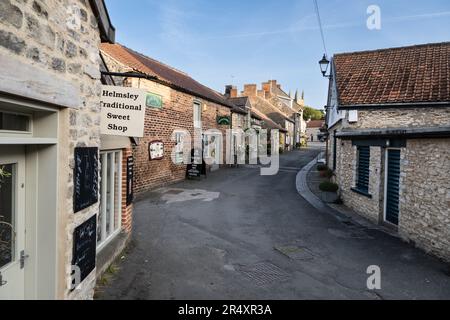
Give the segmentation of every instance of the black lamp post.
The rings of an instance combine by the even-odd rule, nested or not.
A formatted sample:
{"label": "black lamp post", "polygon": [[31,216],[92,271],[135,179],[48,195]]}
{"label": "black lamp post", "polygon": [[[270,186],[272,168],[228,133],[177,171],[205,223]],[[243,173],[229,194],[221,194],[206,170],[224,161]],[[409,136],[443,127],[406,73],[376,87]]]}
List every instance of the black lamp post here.
{"label": "black lamp post", "polygon": [[323,57],[319,62],[319,66],[320,64],[321,71],[324,77],[330,77],[330,75],[327,76],[326,73],[327,73],[330,62],[327,58],[325,53]]}

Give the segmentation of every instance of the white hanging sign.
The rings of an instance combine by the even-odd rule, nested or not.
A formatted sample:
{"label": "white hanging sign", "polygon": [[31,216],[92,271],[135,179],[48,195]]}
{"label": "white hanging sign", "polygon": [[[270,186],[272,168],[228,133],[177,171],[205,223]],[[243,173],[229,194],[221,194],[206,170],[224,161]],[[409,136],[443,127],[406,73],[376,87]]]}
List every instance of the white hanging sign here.
{"label": "white hanging sign", "polygon": [[110,86],[102,85],[101,102],[101,134],[108,135],[135,137],[144,137],[144,129],[146,102],[146,91],[141,89],[126,87]]}

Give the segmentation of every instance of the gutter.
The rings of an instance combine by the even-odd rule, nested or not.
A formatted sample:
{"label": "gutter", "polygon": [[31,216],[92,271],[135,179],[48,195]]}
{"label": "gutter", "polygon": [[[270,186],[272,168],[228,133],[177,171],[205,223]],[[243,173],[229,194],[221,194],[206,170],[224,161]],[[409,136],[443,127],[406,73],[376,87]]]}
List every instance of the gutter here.
{"label": "gutter", "polygon": [[450,107],[450,101],[446,102],[427,102],[405,103],[392,103],[370,104],[362,104],[348,105],[338,106],[338,110],[350,110],[371,109],[375,109],[398,108],[414,108],[437,107]]}

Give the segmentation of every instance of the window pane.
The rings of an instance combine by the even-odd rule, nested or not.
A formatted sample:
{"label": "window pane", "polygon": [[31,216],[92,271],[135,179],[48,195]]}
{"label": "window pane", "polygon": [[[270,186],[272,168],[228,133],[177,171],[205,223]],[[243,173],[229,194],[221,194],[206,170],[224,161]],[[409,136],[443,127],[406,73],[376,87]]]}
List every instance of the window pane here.
{"label": "window pane", "polygon": [[29,122],[29,118],[28,116],[20,115],[13,114],[0,112],[0,130],[17,131],[28,131]]}
{"label": "window pane", "polygon": [[14,182],[15,180],[14,165],[10,164],[11,165],[0,165],[0,268],[14,261],[15,243],[14,245],[15,217],[15,210],[14,206],[15,196],[15,190]]}
{"label": "window pane", "polygon": [[98,221],[98,234],[97,241],[99,246],[109,239],[112,234],[119,229],[121,217],[121,207],[120,198],[122,189],[120,183],[121,174],[120,170],[121,166],[121,152],[115,151],[103,153],[101,157],[101,167],[102,173],[101,175],[102,179],[100,187],[101,191],[100,211]]}

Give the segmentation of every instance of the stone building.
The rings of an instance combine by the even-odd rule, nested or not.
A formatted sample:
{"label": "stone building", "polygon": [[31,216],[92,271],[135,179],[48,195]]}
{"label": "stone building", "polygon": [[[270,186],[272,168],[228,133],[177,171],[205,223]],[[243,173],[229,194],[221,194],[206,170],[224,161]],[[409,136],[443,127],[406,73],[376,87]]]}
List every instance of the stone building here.
{"label": "stone building", "polygon": [[[114,42],[115,32],[103,0],[28,1],[2,0],[0,4],[0,250],[0,299],[89,299],[93,297],[96,275],[101,269],[97,259],[106,243],[124,230],[129,231],[131,227],[131,207],[120,187],[125,183],[124,175],[125,159],[131,149],[130,139],[119,142],[120,147],[100,135],[100,93],[104,79],[101,75],[100,42]],[[114,250],[102,258],[106,262],[114,257]],[[114,145],[115,154],[108,152],[110,145]]]}
{"label": "stone building", "polygon": [[[101,49],[103,58],[111,72],[121,73],[121,77],[114,77],[117,84],[146,90],[148,94],[145,122],[144,138],[140,139],[133,149],[135,160],[135,178],[134,189],[137,194],[185,179],[186,173],[186,164],[188,160],[184,158],[182,154],[189,154],[195,142],[187,143],[186,137],[191,137],[204,147],[204,156],[210,170],[214,170],[225,163],[226,129],[230,128],[233,105],[221,94],[199,83],[183,72],[134,51],[119,44],[103,44]],[[153,160],[149,154],[153,144],[159,144],[161,155]]]}
{"label": "stone building", "polygon": [[226,94],[230,94],[235,99],[242,99],[247,98],[253,110],[257,110],[269,118],[280,127],[284,129],[280,137],[280,145],[282,149],[289,151],[299,146],[306,131],[306,123],[303,119],[303,101],[296,93],[296,98],[292,98],[289,94],[287,94],[281,89],[281,85],[274,79],[262,84],[261,90],[258,90],[257,84],[250,84],[244,85],[244,90],[238,95],[236,87],[228,86],[226,90]]}
{"label": "stone building", "polygon": [[262,84],[262,91],[266,100],[276,107],[291,119],[294,120],[294,125],[293,132],[290,143],[291,144],[290,149],[296,148],[301,144],[305,137],[306,131],[306,122],[303,118],[304,103],[303,96],[300,97],[297,90],[294,97],[282,90],[281,85],[275,80],[270,80]]}
{"label": "stone building", "polygon": [[450,262],[450,59],[450,42],[362,52],[336,54],[332,60],[332,64],[327,117],[329,133],[328,166],[334,169],[336,182],[340,185],[340,193],[344,203],[375,223],[379,223],[396,230],[405,240],[410,241],[426,251]]}
{"label": "stone building", "polygon": [[321,129],[324,128],[325,122],[324,120],[311,120],[306,122],[306,136],[309,142],[310,141],[320,141],[321,137]]}

